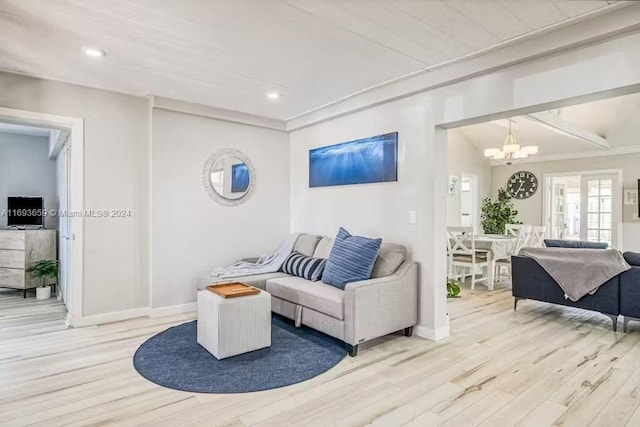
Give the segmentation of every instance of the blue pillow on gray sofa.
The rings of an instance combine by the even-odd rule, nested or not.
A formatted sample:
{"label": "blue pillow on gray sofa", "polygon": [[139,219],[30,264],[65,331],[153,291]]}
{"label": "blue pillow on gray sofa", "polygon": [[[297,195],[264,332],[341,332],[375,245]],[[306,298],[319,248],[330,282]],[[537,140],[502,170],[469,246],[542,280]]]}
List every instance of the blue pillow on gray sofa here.
{"label": "blue pillow on gray sofa", "polygon": [[608,243],[593,242],[585,241],[561,240],[549,239],[545,239],[544,242],[546,247],[572,248],[600,249],[608,249]]}
{"label": "blue pillow on gray sofa", "polygon": [[382,239],[374,239],[358,236],[353,236],[341,227],[337,235],[326,264],[322,279],[323,283],[334,286],[343,290],[348,283],[369,279],[379,252],[382,241]]}
{"label": "blue pillow on gray sofa", "polygon": [[632,266],[640,266],[640,253],[634,252],[625,252],[623,255],[628,264]]}

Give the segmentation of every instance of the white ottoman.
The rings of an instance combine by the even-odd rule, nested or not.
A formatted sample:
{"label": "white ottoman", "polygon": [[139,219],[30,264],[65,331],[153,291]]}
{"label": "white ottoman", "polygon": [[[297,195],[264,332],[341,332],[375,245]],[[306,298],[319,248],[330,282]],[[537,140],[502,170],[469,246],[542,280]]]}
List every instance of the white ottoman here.
{"label": "white ottoman", "polygon": [[271,295],[265,291],[255,295],[232,298],[224,298],[208,290],[198,292],[197,299],[197,342],[218,359],[222,359],[271,346]]}

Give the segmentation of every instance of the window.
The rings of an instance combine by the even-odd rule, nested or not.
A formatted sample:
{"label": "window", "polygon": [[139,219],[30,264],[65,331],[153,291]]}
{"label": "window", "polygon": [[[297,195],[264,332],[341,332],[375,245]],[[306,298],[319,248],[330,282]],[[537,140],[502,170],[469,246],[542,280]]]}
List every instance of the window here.
{"label": "window", "polygon": [[595,178],[585,177],[587,202],[586,204],[587,226],[587,240],[597,242],[606,242],[611,246],[613,242],[613,184],[614,180],[610,177],[606,178],[596,177]]}

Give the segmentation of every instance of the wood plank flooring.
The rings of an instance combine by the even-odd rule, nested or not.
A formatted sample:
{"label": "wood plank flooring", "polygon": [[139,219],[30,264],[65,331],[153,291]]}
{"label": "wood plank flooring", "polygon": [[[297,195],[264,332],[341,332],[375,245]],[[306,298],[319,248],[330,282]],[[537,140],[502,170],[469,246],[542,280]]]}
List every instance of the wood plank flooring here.
{"label": "wood plank flooring", "polygon": [[438,343],[394,334],[363,346],[357,358],[346,357],[338,366],[317,378],[285,388],[249,394],[213,395],[178,392],[157,386],[140,377],[132,367],[132,355],[143,340],[169,327],[195,318],[193,314],[156,319],[143,318],[76,330],[64,328],[63,309],[54,303],[40,305],[33,300],[21,308],[0,292],[0,426],[84,426],[88,425],[149,426],[306,426],[311,425],[356,426],[366,425],[393,426],[636,426],[640,425],[640,324],[631,324],[630,334],[611,332],[609,319],[599,314],[531,301],[520,301],[517,313],[513,311],[510,290],[503,287],[492,291],[463,289],[462,298],[450,301],[451,337]]}

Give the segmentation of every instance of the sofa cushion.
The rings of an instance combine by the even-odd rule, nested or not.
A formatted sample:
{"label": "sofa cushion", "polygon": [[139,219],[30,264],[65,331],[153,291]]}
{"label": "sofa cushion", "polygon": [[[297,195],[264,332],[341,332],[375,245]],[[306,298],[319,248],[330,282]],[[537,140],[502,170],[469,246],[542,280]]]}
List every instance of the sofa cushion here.
{"label": "sofa cushion", "polygon": [[546,247],[576,248],[597,249],[608,249],[608,243],[593,242],[583,241],[563,240],[549,239],[545,239],[544,242]]}
{"label": "sofa cushion", "polygon": [[267,281],[266,290],[273,296],[314,310],[340,320],[344,320],[344,291],[332,286],[324,284],[320,282],[313,282],[297,277],[289,277],[272,279]]}
{"label": "sofa cushion", "polygon": [[300,234],[294,246],[293,251],[309,257],[313,256],[319,241],[321,240],[322,236],[307,234]]}
{"label": "sofa cushion", "polygon": [[373,239],[360,236],[352,236],[348,231],[341,227],[339,230],[325,268],[322,279],[324,283],[343,289],[349,283],[370,279],[373,267],[379,253],[382,239]]}
{"label": "sofa cushion", "polygon": [[282,272],[309,280],[314,281],[318,281],[322,276],[326,262],[326,259],[309,257],[293,251],[284,262],[281,268]]}
{"label": "sofa cushion", "polygon": [[382,243],[378,256],[376,260],[371,274],[371,278],[379,278],[391,275],[395,272],[406,259],[407,251],[406,247],[398,244],[388,243]]}
{"label": "sofa cushion", "polygon": [[624,258],[627,262],[629,264],[632,266],[640,266],[640,253],[636,252],[632,252],[628,251],[623,254]]}
{"label": "sofa cushion", "polygon": [[315,251],[312,256],[315,258],[323,258],[328,259],[335,240],[332,238],[326,237],[322,237],[318,243]]}
{"label": "sofa cushion", "polygon": [[284,272],[278,272],[274,273],[266,273],[225,279],[221,279],[209,277],[203,277],[198,280],[197,290],[204,290],[208,285],[217,283],[240,282],[256,287],[263,290],[266,290],[266,283],[269,279],[285,277],[291,277]]}

